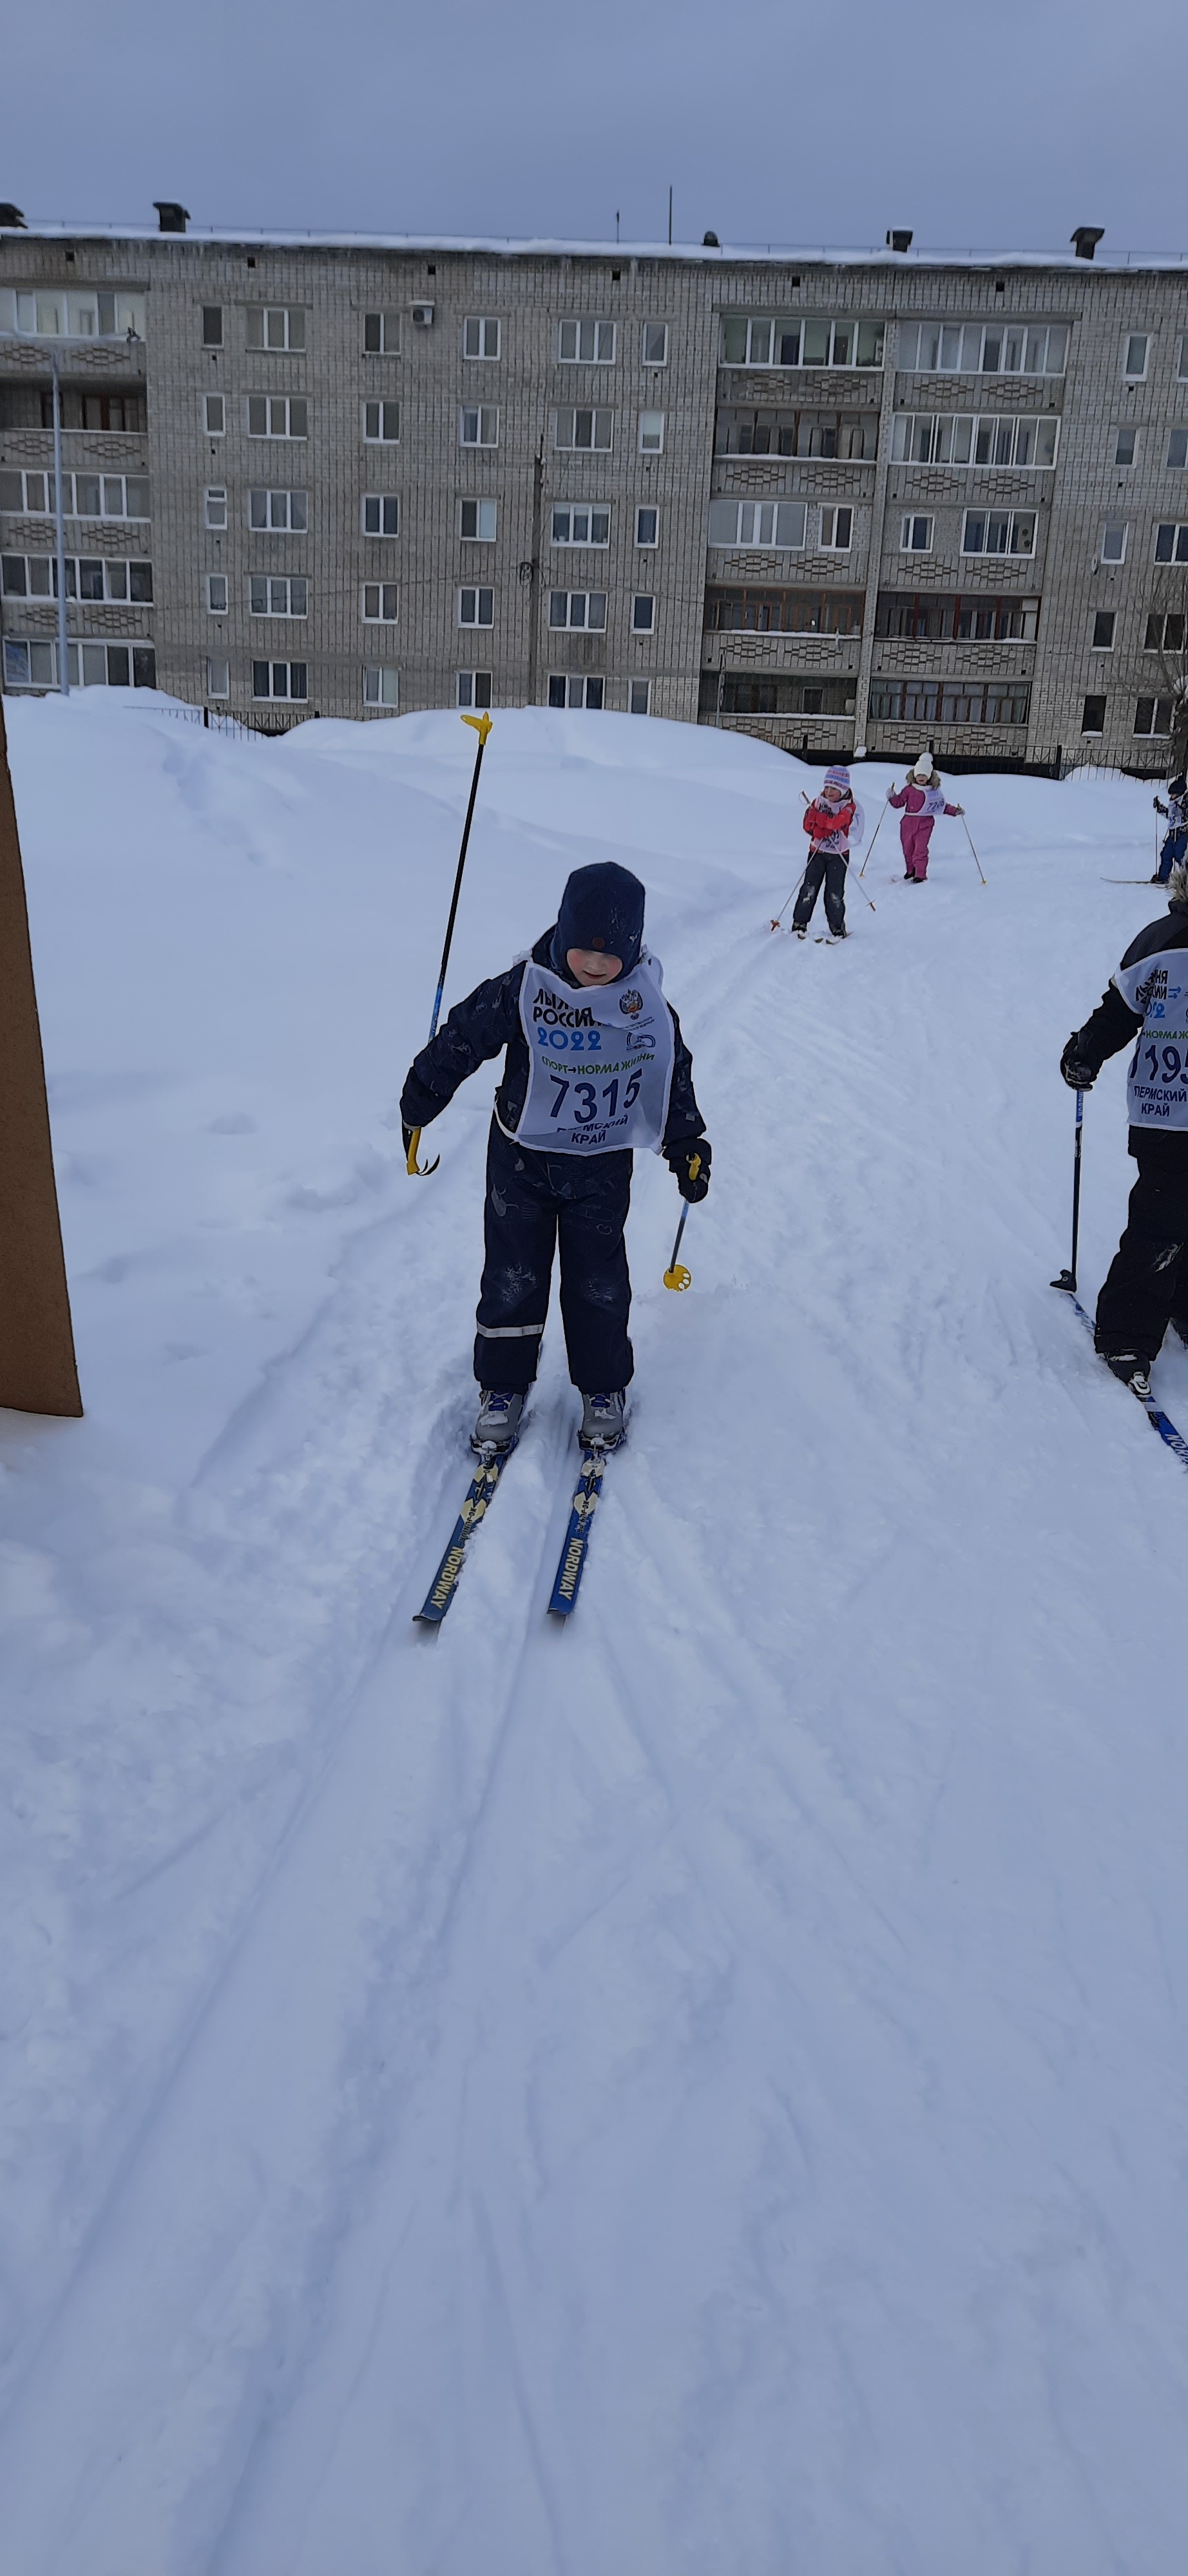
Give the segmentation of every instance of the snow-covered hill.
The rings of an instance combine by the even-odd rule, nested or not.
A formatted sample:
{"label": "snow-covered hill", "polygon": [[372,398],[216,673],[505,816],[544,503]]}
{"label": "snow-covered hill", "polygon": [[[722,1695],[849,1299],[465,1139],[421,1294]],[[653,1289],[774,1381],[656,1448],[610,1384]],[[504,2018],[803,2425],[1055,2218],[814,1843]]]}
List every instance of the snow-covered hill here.
{"label": "snow-covered hill", "polygon": [[[543,1615],[567,1504],[575,1403],[551,1332],[531,1422],[436,1643],[410,1624],[463,1486],[489,1080],[473,1082],[437,1128],[438,1175],[407,1180],[394,1102],[427,1020],[474,741],[452,715],[304,727],[280,744],[212,738],[157,703],[94,695],[9,708],[86,1414],[77,1426],[0,1416],[3,2086],[0,2102],[0,2560],[4,2576],[979,2576],[1180,2576],[1188,2521],[1183,1607],[1188,1483],[1047,1282],[1066,1257],[1073,1110],[1055,1061],[1155,899],[1152,854],[1150,792],[1120,781],[966,781],[985,891],[958,824],[939,825],[929,887],[903,887],[889,818],[838,950],[767,934],[802,862],[800,768],[755,743],[606,715],[506,714],[492,733],[449,987],[455,998],[545,927],[569,866],[610,853],[638,868],[715,1148],[713,1192],[686,1232],[690,1295],[660,1285],[680,1202],[661,1163],[636,1165],[633,1436],[611,1469],[578,1615],[558,1634]],[[1095,1292],[1129,1187],[1120,1065],[1088,1102],[1082,1276]],[[1166,1352],[1155,1387],[1188,1427],[1188,1353]]]}

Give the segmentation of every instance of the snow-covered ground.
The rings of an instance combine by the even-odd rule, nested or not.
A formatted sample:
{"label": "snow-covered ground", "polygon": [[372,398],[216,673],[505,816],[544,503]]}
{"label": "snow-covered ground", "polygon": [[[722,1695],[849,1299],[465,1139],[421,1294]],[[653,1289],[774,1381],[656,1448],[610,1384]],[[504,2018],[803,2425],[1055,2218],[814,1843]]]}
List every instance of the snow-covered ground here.
{"label": "snow-covered ground", "polygon": [[[1183,1596],[1188,1483],[1047,1282],[1066,1257],[1073,1111],[1055,1061],[1158,897],[1103,880],[1151,872],[1150,792],[1125,781],[966,781],[985,891],[957,823],[939,826],[929,888],[903,887],[889,817],[839,950],[767,934],[801,863],[801,769],[753,742],[604,715],[500,715],[489,746],[449,989],[455,998],[547,925],[569,866],[610,853],[638,868],[715,1149],[713,1190],[686,1233],[692,1293],[661,1287],[679,1202],[663,1164],[636,1163],[633,1435],[611,1469],[577,1616],[558,1633],[543,1615],[567,1505],[575,1405],[552,1329],[531,1423],[436,1642],[410,1624],[463,1488],[489,1078],[471,1083],[434,1132],[435,1179],[405,1178],[395,1100],[427,1019],[474,741],[452,715],[303,727],[280,744],[212,738],[155,703],[102,694],[9,708],[86,1416],[78,1426],[0,1415],[2,2070],[0,2563],[6,2576],[1182,2576],[1188,2520]],[[1095,1292],[1129,1187],[1121,1060],[1088,1102],[1082,1279]],[[1188,1428],[1188,1353],[1167,1351],[1155,1387]]]}

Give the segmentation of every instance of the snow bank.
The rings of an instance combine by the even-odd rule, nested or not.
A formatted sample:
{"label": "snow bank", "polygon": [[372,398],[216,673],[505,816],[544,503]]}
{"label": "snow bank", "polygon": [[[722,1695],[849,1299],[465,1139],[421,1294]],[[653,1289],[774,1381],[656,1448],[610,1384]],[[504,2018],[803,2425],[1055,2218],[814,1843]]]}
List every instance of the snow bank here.
{"label": "snow bank", "polygon": [[[902,886],[889,817],[840,950],[767,935],[801,863],[800,767],[747,740],[604,715],[499,715],[488,751],[449,992],[501,966],[548,922],[569,866],[613,853],[639,869],[715,1147],[713,1190],[686,1233],[692,1293],[660,1287],[679,1203],[662,1164],[640,1164],[631,1225],[637,1376],[632,1440],[610,1475],[578,1617],[560,1638],[542,1620],[566,1507],[574,1404],[551,1331],[532,1421],[436,1646],[409,1625],[462,1486],[489,1081],[473,1082],[439,1124],[436,1179],[405,1179],[395,1098],[428,1014],[474,742],[453,716],[306,726],[279,743],[217,739],[149,702],[101,694],[9,708],[85,1404],[80,1426],[0,1416],[0,1642],[4,1679],[0,2516],[5,2576],[552,2576],[1006,2576],[1179,2576],[1185,2527],[1183,1869],[1182,1564],[1188,1486],[1046,1282],[1066,1257],[1072,1114],[1055,1059],[1156,898],[1103,880],[1151,871],[1149,794],[1118,780],[964,782],[987,889],[956,823],[939,825],[928,889]],[[1088,1105],[1082,1274],[1096,1286],[1128,1187],[1122,1075],[1111,1067]],[[1188,1353],[1165,1353],[1155,1386],[1188,1423]]]}

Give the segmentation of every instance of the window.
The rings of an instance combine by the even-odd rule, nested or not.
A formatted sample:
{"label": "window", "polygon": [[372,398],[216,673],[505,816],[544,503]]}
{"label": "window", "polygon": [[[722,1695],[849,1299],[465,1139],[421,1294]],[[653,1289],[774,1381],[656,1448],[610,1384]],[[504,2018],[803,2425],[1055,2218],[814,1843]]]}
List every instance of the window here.
{"label": "window", "polygon": [[263,699],[305,701],[307,697],[307,665],[303,662],[275,662],[264,660],[253,660],[253,697],[258,700]]}
{"label": "window", "polygon": [[401,347],[401,314],[397,311],[388,310],[364,314],[364,353],[373,354],[399,355]]}
{"label": "window", "polygon": [[362,615],[364,622],[396,623],[398,615],[398,585],[391,582],[365,583],[362,587]]}
{"label": "window", "polygon": [[397,709],[399,701],[398,674],[395,666],[365,665],[363,671],[363,697],[365,705]]}
{"label": "window", "polygon": [[664,449],[665,414],[655,410],[643,410],[639,417],[639,448],[642,453],[658,453]]}
{"label": "window", "polygon": [[820,514],[820,546],[824,550],[849,551],[852,539],[852,510],[849,506],[841,507],[822,507]]}
{"label": "window", "polygon": [[460,412],[460,443],[465,446],[491,448],[499,444],[499,412],[497,407],[485,406],[463,407]]}
{"label": "window", "polygon": [[497,360],[500,356],[500,321],[491,317],[467,317],[463,325],[463,353],[466,358]]}
{"label": "window", "polygon": [[228,576],[220,573],[211,573],[206,576],[206,602],[208,614],[225,615],[228,611]]}
{"label": "window", "polygon": [[306,313],[300,308],[248,307],[246,318],[246,345],[249,350],[304,351],[306,346]]}
{"label": "window", "polygon": [[1177,425],[1169,430],[1166,468],[1172,470],[1182,470],[1188,467],[1188,427]]}
{"label": "window", "polygon": [[633,715],[649,715],[651,710],[651,681],[647,679],[636,679],[629,682],[628,701],[628,712]]}
{"label": "window", "polygon": [[1146,378],[1148,364],[1149,336],[1145,334],[1131,334],[1126,339],[1123,372],[1127,381],[1140,381]]}
{"label": "window", "polygon": [[[111,558],[96,559],[67,556],[65,564],[67,598],[89,603],[114,602],[148,605],[153,603],[153,568],[150,562]],[[56,598],[58,594],[57,559],[51,555],[4,554],[0,559],[0,588],[6,597]]]}
{"label": "window", "polygon": [[363,533],[374,536],[395,537],[399,532],[399,497],[392,494],[371,494],[362,496],[361,523]]}
{"label": "window", "polygon": [[305,577],[283,577],[254,573],[249,580],[251,616],[288,617],[304,618],[307,614],[308,581]]}
{"label": "window", "polygon": [[605,505],[555,507],[552,513],[552,544],[556,547],[606,548],[609,544],[610,528],[610,509]]}
{"label": "window", "polygon": [[603,709],[605,701],[605,684],[602,675],[559,675],[550,675],[548,686],[548,703],[551,708],[572,708]]}
{"label": "window", "polygon": [[[149,478],[89,473],[63,474],[63,512],[68,517],[120,520],[126,518],[147,520],[151,514]],[[23,515],[52,516],[54,511],[54,483],[52,474],[3,470],[0,474],[0,511]]]}
{"label": "window", "polygon": [[553,628],[573,628],[591,631],[606,631],[606,594],[555,590],[550,593],[549,625]]}
{"label": "window", "polygon": [[1114,464],[1120,467],[1133,467],[1137,458],[1139,433],[1135,425],[1126,425],[1119,428],[1116,434]]}
{"label": "window", "polygon": [[559,325],[558,356],[562,362],[589,362],[603,364],[613,363],[615,357],[616,325],[608,320],[581,319],[561,321]]}
{"label": "window", "polygon": [[721,673],[711,670],[702,672],[699,693],[699,714],[796,715],[827,718],[854,714],[855,680],[810,680],[783,674],[758,676],[748,673]]}
{"label": "window", "polygon": [[400,402],[393,401],[368,401],[363,406],[363,435],[366,443],[398,443],[400,435]]}
{"label": "window", "polygon": [[457,674],[457,704],[459,708],[490,709],[492,702],[492,674],[488,671],[464,671]]}
{"label": "window", "polygon": [[723,318],[721,361],[724,366],[775,367],[827,366],[842,367],[881,367],[883,361],[884,327],[882,320],[849,318],[835,321],[820,317],[795,317],[730,315]]}
{"label": "window", "polygon": [[1171,697],[1140,697],[1136,704],[1133,732],[1136,737],[1162,737],[1170,735],[1172,725],[1173,703]]}
{"label": "window", "polygon": [[[71,688],[96,685],[156,688],[155,652],[151,645],[133,646],[71,641],[67,653],[67,671]],[[57,646],[54,642],[6,636],[4,640],[4,680],[6,688],[53,688],[57,686]]]}
{"label": "window", "polygon": [[927,515],[909,513],[902,516],[900,524],[900,551],[925,553],[932,552],[934,537],[934,519]]}
{"label": "window", "polygon": [[807,456],[846,460],[873,460],[877,451],[878,415],[801,408],[779,411],[719,405],[714,439],[719,454]]}
{"label": "window", "polygon": [[903,679],[899,681],[874,681],[871,691],[870,714],[873,719],[927,725],[938,723],[983,727],[1023,726],[1028,722],[1030,690],[1026,683],[972,682]]}
{"label": "window", "polygon": [[757,503],[720,499],[711,501],[709,512],[709,545],[723,549],[748,548],[754,549],[801,550],[806,544],[807,504],[793,501]]}
{"label": "window", "polygon": [[255,488],[248,493],[248,522],[252,530],[291,533],[306,533],[308,528],[308,495],[304,490]]}
{"label": "window", "polygon": [[1100,551],[1101,561],[1108,563],[1121,563],[1125,559],[1127,543],[1128,527],[1126,523],[1107,523],[1103,530]]}
{"label": "window", "polygon": [[203,403],[204,427],[207,435],[213,437],[225,435],[225,398],[220,394],[206,394]]}
{"label": "window", "polygon": [[900,412],[894,419],[892,454],[895,461],[925,464],[986,465],[1034,469],[1054,466],[1060,425],[1056,415],[919,415]]}
{"label": "window", "polygon": [[464,499],[459,502],[459,532],[463,539],[485,543],[494,541],[497,533],[498,504],[494,499]]}
{"label": "window", "polygon": [[[143,435],[147,428],[147,411],[144,393],[137,391],[91,393],[70,385],[63,385],[61,399],[62,425],[65,430],[100,430]],[[51,391],[40,393],[39,404],[41,426],[48,430],[53,428],[53,404]]]}
{"label": "window", "polygon": [[247,424],[249,437],[267,437],[303,440],[307,437],[308,404],[304,397],[252,395],[247,400]]}
{"label": "window", "polygon": [[654,620],[655,601],[654,596],[645,594],[636,594],[633,599],[632,620],[632,631],[638,634],[650,633],[654,631]]}
{"label": "window", "polygon": [[226,698],[230,695],[229,678],[229,664],[227,660],[209,656],[206,665],[206,687],[208,698]]}
{"label": "window", "polygon": [[588,409],[576,408],[572,410],[558,410],[554,415],[554,449],[559,450],[587,450],[606,452],[612,448],[613,415],[609,409]]}
{"label": "window", "polygon": [[961,552],[966,555],[988,554],[1028,556],[1034,553],[1036,517],[1033,511],[968,511],[964,515]]}
{"label": "window", "polygon": [[664,322],[645,321],[643,325],[642,342],[642,357],[644,365],[665,365],[668,359],[668,325]]}
{"label": "window", "polygon": [[635,543],[637,548],[655,548],[658,543],[658,508],[645,505],[637,508],[635,516]]}
{"label": "window", "polygon": [[1186,620],[1184,613],[1159,611],[1147,616],[1143,650],[1179,654],[1185,650]]}
{"label": "window", "polygon": [[1017,373],[1031,375],[1062,375],[1065,369],[1068,339],[1067,325],[998,320],[991,323],[950,324],[938,321],[901,326],[897,364],[905,372]]}
{"label": "window", "polygon": [[1116,615],[1114,611],[1099,610],[1094,613],[1092,637],[1092,650],[1110,650],[1114,649]]}
{"label": "window", "polygon": [[202,311],[203,330],[202,335],[204,348],[217,348],[223,346],[223,309],[219,306],[203,306]]}
{"label": "window", "polygon": [[848,593],[832,589],[782,589],[748,586],[744,587],[711,587],[706,594],[703,623],[708,631],[773,632],[812,634],[859,635],[862,627],[863,593]]}
{"label": "window", "polygon": [[457,623],[462,627],[492,628],[494,623],[493,588],[463,586],[458,591]]}
{"label": "window", "polygon": [[1157,526],[1154,558],[1157,563],[1188,562],[1188,523],[1162,523]]}
{"label": "window", "polygon": [[227,526],[227,494],[225,486],[206,487],[204,498],[204,523],[209,530],[224,530]]}
{"label": "window", "polygon": [[0,330],[39,337],[68,337],[145,338],[146,308],[145,296],[73,287],[30,290],[0,288]]}
{"label": "window", "polygon": [[1106,697],[1100,694],[1091,694],[1084,697],[1081,731],[1083,736],[1099,736],[1104,732],[1106,708]]}
{"label": "window", "polygon": [[1180,338],[1177,363],[1177,376],[1180,381],[1188,380],[1188,333]]}
{"label": "window", "polygon": [[881,638],[974,642],[1012,640],[1033,643],[1037,634],[1040,601],[1034,597],[971,595],[888,591],[879,593],[876,608],[875,635]]}

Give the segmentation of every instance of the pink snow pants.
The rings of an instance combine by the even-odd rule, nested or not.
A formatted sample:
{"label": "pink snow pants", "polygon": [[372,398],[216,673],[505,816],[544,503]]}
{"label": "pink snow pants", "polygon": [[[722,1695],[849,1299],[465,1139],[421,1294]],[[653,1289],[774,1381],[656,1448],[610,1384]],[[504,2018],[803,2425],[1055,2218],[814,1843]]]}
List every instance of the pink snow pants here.
{"label": "pink snow pants", "polygon": [[922,813],[903,815],[900,826],[901,840],[907,873],[921,882],[926,878],[929,848],[935,818]]}

